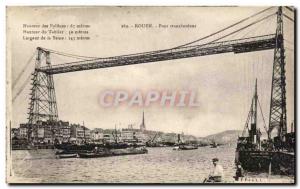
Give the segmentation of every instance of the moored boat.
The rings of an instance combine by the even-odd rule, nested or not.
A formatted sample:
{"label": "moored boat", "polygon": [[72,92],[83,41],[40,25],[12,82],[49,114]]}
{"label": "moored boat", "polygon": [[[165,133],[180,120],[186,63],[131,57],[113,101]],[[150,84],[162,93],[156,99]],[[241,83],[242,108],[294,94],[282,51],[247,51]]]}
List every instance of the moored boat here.
{"label": "moored boat", "polygon": [[193,145],[181,144],[183,145],[179,145],[179,150],[193,150],[198,149],[198,147],[194,145]]}
{"label": "moored boat", "polygon": [[238,138],[236,152],[236,156],[235,160],[237,164],[240,163],[243,169],[247,171],[256,172],[268,172],[272,156],[271,151],[265,150],[262,149],[260,137],[261,139],[261,133],[257,126],[257,111],[258,105],[257,84],[257,80],[255,84],[255,89],[251,105],[246,122],[244,128],[242,136]]}
{"label": "moored boat", "polygon": [[218,146],[218,144],[214,141],[210,144],[211,148],[217,148]]}
{"label": "moored boat", "polygon": [[180,134],[178,134],[178,141],[177,145],[179,146],[176,146],[172,149],[175,150],[193,150],[198,149],[198,146],[193,144],[190,144],[183,142],[180,136]]}
{"label": "moored boat", "polygon": [[145,148],[144,147],[140,148],[135,148],[131,147],[133,148],[119,149],[112,149],[108,150],[108,149],[101,151],[88,152],[84,153],[80,153],[78,154],[80,158],[98,158],[103,157],[116,156],[129,155],[133,155],[149,153],[147,152],[149,151]]}
{"label": "moored boat", "polygon": [[113,156],[129,155],[143,154],[148,153],[148,150],[146,148],[142,147],[143,148],[135,148],[119,149],[114,149],[110,150]]}
{"label": "moored boat", "polygon": [[261,109],[257,93],[257,81],[255,85],[255,90],[250,109],[246,122],[242,136],[238,138],[236,150],[236,154],[235,158],[236,164],[240,164],[245,171],[258,173],[263,172],[276,174],[293,175],[295,174],[295,159],[294,148],[295,134],[291,128],[291,133],[282,133],[282,129],[277,132],[278,136],[271,138],[271,130],[266,128],[266,125],[261,111],[260,111],[264,125],[267,135],[267,139],[261,140],[262,132],[261,134],[260,130],[257,125],[257,108],[259,107]]}
{"label": "moored boat", "polygon": [[194,145],[180,144],[179,146],[176,146],[172,149],[174,150],[178,150],[176,151],[181,150],[193,150],[198,149],[198,147]]}
{"label": "moored boat", "polygon": [[77,158],[78,155],[76,154],[59,154],[58,157],[59,159],[72,158]]}
{"label": "moored boat", "polygon": [[94,158],[107,157],[112,155],[111,153],[107,152],[87,152],[85,153],[80,153],[78,154],[79,158]]}
{"label": "moored boat", "polygon": [[172,149],[175,150],[179,150],[179,146],[176,146]]}

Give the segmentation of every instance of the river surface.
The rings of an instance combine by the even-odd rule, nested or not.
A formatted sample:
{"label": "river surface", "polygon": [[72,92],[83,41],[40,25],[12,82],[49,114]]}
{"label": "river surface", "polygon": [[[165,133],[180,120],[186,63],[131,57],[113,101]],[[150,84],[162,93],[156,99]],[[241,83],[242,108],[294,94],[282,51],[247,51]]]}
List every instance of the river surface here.
{"label": "river surface", "polygon": [[212,158],[218,157],[224,169],[225,180],[232,180],[235,173],[234,159],[235,149],[231,147],[222,146],[217,148],[203,147],[196,150],[180,151],[175,151],[168,147],[164,148],[148,148],[148,154],[109,157],[86,159],[77,158],[65,159],[55,159],[54,150],[50,150],[12,151],[12,163],[13,167],[11,174],[17,178],[18,182],[58,183],[202,183],[209,173],[212,168]]}

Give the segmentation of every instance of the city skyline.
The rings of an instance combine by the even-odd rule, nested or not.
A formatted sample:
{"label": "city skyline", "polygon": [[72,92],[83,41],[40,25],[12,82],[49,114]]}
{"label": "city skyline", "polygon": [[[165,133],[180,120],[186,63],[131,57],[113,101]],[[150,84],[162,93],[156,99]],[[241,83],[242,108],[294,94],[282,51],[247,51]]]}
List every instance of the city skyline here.
{"label": "city skyline", "polygon": [[[91,131],[98,130],[98,129],[107,130],[115,130],[120,131],[123,129],[137,129],[143,131],[143,130],[147,131],[160,132],[167,133],[182,134],[197,137],[206,137],[210,135],[202,136],[200,136],[194,135],[190,133],[179,132],[175,132],[171,131],[172,132],[168,132],[161,130],[155,130],[147,129],[147,127],[142,128],[142,125],[146,125],[146,118],[144,117],[144,113],[145,111],[143,109],[143,118],[142,118],[140,123],[116,123],[114,124],[114,128],[110,127],[94,127],[92,128],[87,125],[84,124],[84,120],[80,123],[74,123],[70,121],[62,120],[58,120],[58,122],[68,122],[70,126],[80,126],[85,127]],[[26,123],[20,123],[17,127],[13,127],[10,129],[16,129],[20,128],[20,125],[28,124]],[[209,134],[211,135],[220,133],[230,130],[230,129],[227,130],[219,131],[215,133]],[[242,130],[235,130],[240,132]]]}

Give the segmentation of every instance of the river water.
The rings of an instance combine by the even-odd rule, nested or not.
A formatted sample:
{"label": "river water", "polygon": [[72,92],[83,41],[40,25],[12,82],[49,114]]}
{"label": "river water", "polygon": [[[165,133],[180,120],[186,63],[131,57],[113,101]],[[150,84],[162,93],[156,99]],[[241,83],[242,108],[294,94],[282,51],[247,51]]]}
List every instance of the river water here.
{"label": "river water", "polygon": [[12,151],[12,162],[13,168],[11,174],[16,177],[18,182],[58,183],[202,183],[204,179],[209,173],[213,165],[212,166],[211,158],[218,157],[224,169],[225,180],[232,180],[235,173],[234,159],[235,149],[231,147],[222,146],[217,148],[203,147],[196,150],[180,151],[175,151],[168,147],[164,148],[148,148],[148,154],[86,159],[77,158],[67,159],[56,159],[53,150]]}

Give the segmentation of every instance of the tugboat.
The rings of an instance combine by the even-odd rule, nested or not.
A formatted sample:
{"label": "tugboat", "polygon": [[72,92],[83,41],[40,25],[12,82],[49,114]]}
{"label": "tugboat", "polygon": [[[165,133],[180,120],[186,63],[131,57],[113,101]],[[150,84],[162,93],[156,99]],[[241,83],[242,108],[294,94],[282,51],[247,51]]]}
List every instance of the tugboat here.
{"label": "tugboat", "polygon": [[184,143],[181,139],[180,136],[180,134],[178,134],[178,146],[176,146],[172,149],[175,150],[193,150],[198,149],[198,146]]}
{"label": "tugboat", "polygon": [[217,148],[218,146],[218,144],[214,141],[210,144],[211,148]]}

